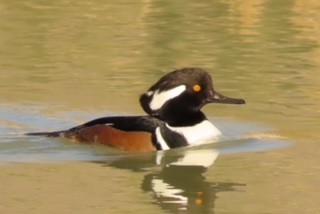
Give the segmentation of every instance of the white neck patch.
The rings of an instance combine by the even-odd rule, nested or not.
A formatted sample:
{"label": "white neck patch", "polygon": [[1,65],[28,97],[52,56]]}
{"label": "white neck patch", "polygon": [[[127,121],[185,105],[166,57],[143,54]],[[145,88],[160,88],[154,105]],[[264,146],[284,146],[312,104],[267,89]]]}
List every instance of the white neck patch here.
{"label": "white neck patch", "polygon": [[221,134],[221,132],[210,122],[207,120],[205,120],[193,126],[183,127],[172,127],[167,124],[166,125],[169,129],[180,134],[184,136],[187,141],[188,145],[197,145],[215,142],[213,140],[218,138]]}
{"label": "white neck patch", "polygon": [[[181,85],[176,87],[165,91],[159,92],[159,90],[156,90],[153,95],[153,97],[150,103],[150,108],[153,110],[157,110],[161,108],[167,101],[174,98],[178,96],[186,90],[186,86],[185,85]],[[147,96],[149,94],[151,94],[151,92],[147,92]]]}

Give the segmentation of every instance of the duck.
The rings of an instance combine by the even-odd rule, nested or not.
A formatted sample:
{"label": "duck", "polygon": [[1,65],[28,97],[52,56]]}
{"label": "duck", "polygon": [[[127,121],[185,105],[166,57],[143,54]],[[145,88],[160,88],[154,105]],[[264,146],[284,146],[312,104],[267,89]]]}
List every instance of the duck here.
{"label": "duck", "polygon": [[211,103],[230,104],[245,104],[244,99],[233,98],[225,96],[215,90],[211,76],[206,70],[200,68],[188,67],[187,68],[177,69],[168,73],[163,76],[144,93],[139,97],[140,105],[147,115],[129,116],[114,116],[98,118],[77,126],[64,130],[48,132],[37,132],[27,133],[27,135],[34,136],[59,137],[65,138],[79,143],[90,144],[102,144],[117,149],[133,152],[142,152],[167,150],[182,147],[198,145],[214,142],[221,136],[220,130],[212,123],[208,119],[201,109],[206,105]]}

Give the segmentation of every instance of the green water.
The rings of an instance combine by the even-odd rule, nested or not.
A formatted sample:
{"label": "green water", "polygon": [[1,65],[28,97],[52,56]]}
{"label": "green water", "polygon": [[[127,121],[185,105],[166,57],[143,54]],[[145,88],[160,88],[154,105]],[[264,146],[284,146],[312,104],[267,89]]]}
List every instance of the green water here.
{"label": "green water", "polygon": [[[246,148],[243,152],[225,152],[205,174],[201,175],[191,170],[176,176],[173,172],[144,173],[140,194],[148,194],[152,191],[152,176],[154,182],[167,182],[174,188],[181,190],[189,205],[161,203],[159,197],[150,197],[150,201],[137,201],[136,206],[145,203],[154,203],[154,209],[145,213],[177,212],[230,213],[318,213],[320,209],[318,203],[320,171],[319,163],[320,105],[320,5],[319,1],[303,0],[269,1],[265,0],[231,1],[224,0],[212,1],[79,1],[1,1],[0,6],[1,19],[0,24],[0,126],[2,155],[16,154],[10,161],[19,161],[19,155],[31,150],[39,151],[33,139],[21,137],[21,133],[45,128],[52,130],[69,127],[99,116],[118,114],[143,114],[138,104],[138,96],[164,74],[177,68],[192,66],[201,67],[208,70],[214,79],[216,89],[225,95],[244,98],[248,104],[241,106],[210,105],[203,108],[207,115],[227,132],[236,133],[242,130],[260,140],[260,145],[288,140],[291,145],[280,149],[257,149],[258,152],[249,152],[250,148]],[[40,150],[41,155],[32,157],[41,159],[54,150],[53,159],[68,160],[68,154],[72,153],[80,159],[96,159],[82,147],[70,146],[65,142],[41,139],[47,143]],[[135,166],[127,166],[130,173],[142,173],[130,170]],[[181,182],[188,177],[190,182]],[[122,211],[120,206],[115,212]]]}

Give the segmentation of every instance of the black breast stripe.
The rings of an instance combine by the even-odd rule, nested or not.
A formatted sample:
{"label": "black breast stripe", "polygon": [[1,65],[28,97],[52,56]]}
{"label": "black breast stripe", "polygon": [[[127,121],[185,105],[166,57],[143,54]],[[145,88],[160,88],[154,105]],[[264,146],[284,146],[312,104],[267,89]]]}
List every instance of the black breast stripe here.
{"label": "black breast stripe", "polygon": [[169,148],[177,148],[179,147],[188,146],[187,139],[186,141],[185,137],[180,134],[176,132],[174,132],[168,128],[164,123],[162,126],[161,124],[160,131],[162,136]]}

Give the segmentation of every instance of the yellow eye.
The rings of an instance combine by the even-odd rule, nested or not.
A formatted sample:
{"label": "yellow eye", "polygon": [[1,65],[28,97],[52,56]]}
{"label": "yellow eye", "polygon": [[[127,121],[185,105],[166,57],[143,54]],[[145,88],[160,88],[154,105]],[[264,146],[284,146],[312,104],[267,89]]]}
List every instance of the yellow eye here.
{"label": "yellow eye", "polygon": [[201,91],[201,86],[197,84],[193,86],[193,90],[194,92],[198,92]]}

